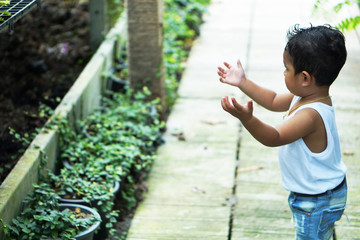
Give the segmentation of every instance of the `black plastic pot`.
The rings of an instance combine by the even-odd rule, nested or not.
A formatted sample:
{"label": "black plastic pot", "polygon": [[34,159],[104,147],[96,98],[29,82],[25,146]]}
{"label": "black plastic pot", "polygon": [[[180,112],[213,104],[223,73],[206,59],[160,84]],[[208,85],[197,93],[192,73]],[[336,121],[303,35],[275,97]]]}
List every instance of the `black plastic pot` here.
{"label": "black plastic pot", "polygon": [[[96,234],[96,239],[104,239],[107,237],[108,233],[107,229],[106,228],[107,220],[105,217],[105,213],[100,210],[97,204],[97,202],[98,201],[94,200],[89,203],[82,199],[69,199],[61,198],[59,201],[62,203],[75,204],[79,204],[85,206],[90,206],[98,209],[99,213],[100,217],[101,215],[102,221],[100,227]],[[112,199],[109,200],[113,202],[116,195],[116,194],[120,189],[120,184],[119,182],[115,182],[113,189],[113,195]]]}
{"label": "black plastic pot", "polygon": [[[77,208],[80,208],[82,212],[96,216],[100,221],[96,222],[95,224],[91,226],[86,230],[74,236],[75,239],[78,240],[93,240],[95,232],[99,227],[101,222],[101,220],[100,214],[95,210],[89,207],[83,205],[75,204],[60,204],[60,210],[62,210],[69,209],[73,211],[74,210]],[[41,239],[44,240],[62,240],[60,239]]]}

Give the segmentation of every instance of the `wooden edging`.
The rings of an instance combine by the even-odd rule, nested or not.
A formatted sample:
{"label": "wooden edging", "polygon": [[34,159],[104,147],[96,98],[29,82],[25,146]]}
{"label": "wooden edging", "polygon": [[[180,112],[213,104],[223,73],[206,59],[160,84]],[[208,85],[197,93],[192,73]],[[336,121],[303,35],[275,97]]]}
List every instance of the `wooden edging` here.
{"label": "wooden edging", "polygon": [[[105,86],[104,74],[108,72],[113,65],[114,56],[118,56],[121,48],[120,45],[127,37],[127,30],[126,15],[124,14],[118,21],[114,28],[110,30],[105,39],[61,102],[55,110],[55,115],[61,115],[68,118],[72,121],[85,118],[93,109],[99,106],[101,97]],[[48,159],[47,167],[54,170],[58,152],[58,134],[56,130],[49,130],[43,128],[33,141],[12,170],[0,186],[0,217],[7,225],[21,210],[22,206],[22,202],[26,195],[30,193],[33,189],[32,185],[38,182],[39,165],[44,153]],[[5,239],[1,230],[0,235],[0,240]]]}

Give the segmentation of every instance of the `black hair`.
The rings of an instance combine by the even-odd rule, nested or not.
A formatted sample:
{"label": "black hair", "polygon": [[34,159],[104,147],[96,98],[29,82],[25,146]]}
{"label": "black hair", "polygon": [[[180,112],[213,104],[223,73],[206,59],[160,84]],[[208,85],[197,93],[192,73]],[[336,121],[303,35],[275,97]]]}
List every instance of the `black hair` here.
{"label": "black hair", "polygon": [[344,35],[338,30],[329,25],[319,26],[311,26],[307,28],[300,28],[299,25],[295,25],[292,29],[289,30],[287,35],[288,41],[285,48],[292,59],[295,70],[295,74],[306,71],[315,78],[316,84],[320,86],[330,86],[337,77],[346,60],[347,54]]}

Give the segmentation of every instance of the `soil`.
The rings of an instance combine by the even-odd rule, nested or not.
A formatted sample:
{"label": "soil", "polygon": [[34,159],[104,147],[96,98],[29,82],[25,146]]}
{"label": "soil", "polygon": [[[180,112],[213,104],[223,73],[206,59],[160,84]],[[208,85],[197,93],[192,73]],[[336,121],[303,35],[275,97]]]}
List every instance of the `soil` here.
{"label": "soil", "polygon": [[21,136],[31,135],[36,132],[36,128],[41,128],[47,119],[44,115],[44,104],[54,109],[59,101],[66,93],[89,60],[93,53],[90,49],[89,42],[89,19],[88,2],[49,0],[43,0],[40,8],[32,11],[16,23],[13,34],[6,30],[0,33],[0,161],[0,184],[15,164],[25,147],[9,130],[13,129]]}

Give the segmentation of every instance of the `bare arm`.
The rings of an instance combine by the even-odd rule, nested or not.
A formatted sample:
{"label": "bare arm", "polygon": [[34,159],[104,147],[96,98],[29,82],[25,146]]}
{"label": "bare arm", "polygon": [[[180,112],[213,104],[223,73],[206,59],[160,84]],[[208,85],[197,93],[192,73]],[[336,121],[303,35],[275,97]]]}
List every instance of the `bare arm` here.
{"label": "bare arm", "polygon": [[243,91],[246,95],[265,108],[269,110],[278,112],[287,111],[289,108],[294,95],[290,93],[279,94],[271,90],[262,87],[258,85],[250,80],[246,79],[246,81],[239,87],[241,91]]}
{"label": "bare arm", "polygon": [[262,87],[256,84],[250,80],[246,78],[244,70],[239,59],[236,66],[232,66],[226,62],[223,63],[227,69],[222,68],[218,66],[218,74],[220,77],[220,81],[227,84],[238,87],[242,91],[248,96],[256,102],[267,109],[273,111],[285,111],[289,109],[290,104],[294,94],[289,93],[283,94],[278,94],[271,90]]}
{"label": "bare arm", "polygon": [[316,131],[316,122],[322,121],[317,113],[311,109],[304,109],[298,112],[291,118],[276,128],[269,125],[261,121],[252,114],[253,110],[253,105],[251,100],[245,105],[239,104],[233,97],[231,101],[225,96],[221,101],[223,109],[241,121],[243,125],[250,133],[254,138],[264,145],[273,147],[287,144],[309,135],[315,131]]}

